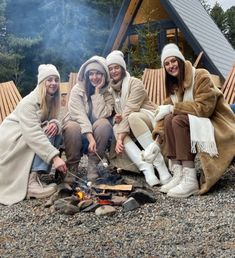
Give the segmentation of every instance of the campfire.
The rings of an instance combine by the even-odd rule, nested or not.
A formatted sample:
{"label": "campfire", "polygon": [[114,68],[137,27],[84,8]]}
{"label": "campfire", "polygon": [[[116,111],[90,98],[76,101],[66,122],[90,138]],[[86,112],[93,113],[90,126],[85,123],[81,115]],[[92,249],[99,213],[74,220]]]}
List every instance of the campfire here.
{"label": "campfire", "polygon": [[138,208],[145,203],[152,203],[157,201],[148,185],[140,180],[134,180],[127,176],[128,171],[123,171],[109,165],[100,158],[101,161],[98,170],[100,177],[93,183],[86,180],[86,171],[84,167],[79,167],[80,175],[76,176],[74,181],[71,185],[63,183],[61,176],[56,170],[52,179],[57,182],[58,186],[57,190],[46,203],[45,207],[49,208],[53,211],[68,215],[72,215],[78,212],[95,212],[96,215],[112,215],[117,212],[124,212],[131,211]]}

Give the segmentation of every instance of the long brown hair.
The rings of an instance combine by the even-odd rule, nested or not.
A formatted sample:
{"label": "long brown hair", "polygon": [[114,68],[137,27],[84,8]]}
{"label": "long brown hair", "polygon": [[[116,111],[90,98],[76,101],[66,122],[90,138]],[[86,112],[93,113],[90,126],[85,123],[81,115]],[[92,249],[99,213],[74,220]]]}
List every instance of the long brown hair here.
{"label": "long brown hair", "polygon": [[56,119],[58,116],[60,108],[60,82],[59,85],[58,89],[55,93],[50,99],[50,103],[48,103],[47,98],[46,86],[45,83],[46,79],[39,84],[39,99],[40,107],[42,111],[42,118],[41,116],[42,121],[54,119]]}
{"label": "long brown hair", "polygon": [[178,88],[178,91],[182,93],[184,92],[183,82],[185,78],[185,62],[179,58],[177,57],[175,57],[178,63],[179,69],[179,78],[173,76],[166,72],[166,69],[165,72],[165,83],[166,93],[166,97],[168,97],[172,94],[174,94],[175,87],[176,88]]}

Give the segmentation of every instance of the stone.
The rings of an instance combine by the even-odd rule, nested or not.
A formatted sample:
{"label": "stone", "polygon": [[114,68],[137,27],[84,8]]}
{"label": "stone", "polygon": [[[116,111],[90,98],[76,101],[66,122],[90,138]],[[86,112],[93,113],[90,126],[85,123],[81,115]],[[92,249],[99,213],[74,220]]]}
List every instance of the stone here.
{"label": "stone", "polygon": [[117,210],[113,207],[108,205],[104,205],[100,207],[95,210],[95,214],[98,216],[111,216],[116,213]]}
{"label": "stone", "polygon": [[79,202],[78,207],[81,209],[79,210],[84,210],[86,208],[92,205],[93,204],[93,200],[89,199],[90,200],[84,200]]}
{"label": "stone", "polygon": [[92,204],[86,208],[81,211],[83,212],[94,212],[99,206],[100,208],[100,204],[96,203],[94,203]]}
{"label": "stone", "polygon": [[67,198],[65,197],[70,197],[73,192],[73,190],[68,184],[62,183],[57,186],[57,190],[48,200],[44,206],[44,207],[48,208],[54,204],[54,202],[58,200],[58,199]]}
{"label": "stone", "polygon": [[113,197],[112,195],[111,202],[112,202],[114,206],[121,206],[127,199],[127,197],[125,196],[118,196],[114,195]]}
{"label": "stone", "polygon": [[124,212],[131,211],[140,207],[139,203],[132,197],[128,198],[128,200],[124,202],[122,206],[123,206],[123,210]]}
{"label": "stone", "polygon": [[55,201],[54,206],[55,210],[59,212],[60,214],[73,215],[78,212],[80,211],[79,207],[74,205],[63,199],[58,199],[60,200]]}
{"label": "stone", "polygon": [[147,203],[152,203],[156,202],[156,199],[152,193],[148,191],[142,189],[138,189],[136,190],[129,195],[129,196],[134,198],[140,205]]}

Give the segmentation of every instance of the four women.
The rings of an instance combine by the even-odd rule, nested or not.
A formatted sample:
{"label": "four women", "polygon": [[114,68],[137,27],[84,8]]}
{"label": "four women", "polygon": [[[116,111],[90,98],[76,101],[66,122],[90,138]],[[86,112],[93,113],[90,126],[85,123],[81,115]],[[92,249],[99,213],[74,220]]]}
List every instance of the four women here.
{"label": "four women", "polygon": [[[125,153],[134,165],[143,173],[148,184],[152,186],[162,184],[160,191],[172,197],[187,197],[196,193],[202,194],[208,191],[222,175],[234,157],[235,153],[235,117],[229,106],[225,102],[223,95],[214,85],[207,70],[193,68],[191,63],[186,60],[175,44],[168,44],[163,49],[161,59],[166,75],[165,85],[167,98],[162,106],[156,107],[149,99],[141,81],[128,73],[122,52],[116,50],[110,53],[106,59],[98,56],[93,56],[82,65],[79,71],[76,84],[71,91],[68,106],[68,113],[63,120],[63,135],[67,164],[59,157],[58,147],[61,141],[60,132],[60,123],[56,120],[59,110],[59,88],[60,76],[55,66],[50,64],[38,66],[38,84],[34,91],[23,99],[12,114],[7,117],[0,126],[0,184],[0,202],[7,205],[21,201],[26,197],[42,198],[49,196],[56,191],[56,184],[46,185],[40,182],[39,173],[47,173],[53,164],[56,170],[65,173],[69,167],[70,173],[66,174],[65,181],[71,183],[79,172],[78,167],[83,152],[88,155],[87,179],[94,182],[98,176],[97,165],[104,156],[105,151],[114,132],[116,140],[115,151],[119,158]],[[143,150],[153,150],[153,145],[155,149],[160,147],[171,163],[173,179],[166,166],[162,155],[159,150],[152,160],[144,158]],[[197,152],[202,165],[203,173],[200,177],[200,187],[198,181],[194,161]],[[124,161],[124,169],[130,170]],[[154,168],[156,168],[159,178],[155,174]],[[114,110],[116,114],[112,117]],[[154,130],[156,120],[157,124]]]}

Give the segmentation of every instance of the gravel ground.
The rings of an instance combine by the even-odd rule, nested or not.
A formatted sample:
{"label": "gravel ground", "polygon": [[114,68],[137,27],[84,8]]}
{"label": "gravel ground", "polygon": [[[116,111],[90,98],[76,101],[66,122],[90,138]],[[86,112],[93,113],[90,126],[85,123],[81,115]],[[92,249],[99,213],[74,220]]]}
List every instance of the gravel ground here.
{"label": "gravel ground", "polygon": [[[110,217],[100,217],[92,213],[77,213],[72,216],[60,214],[44,207],[46,200],[26,200],[10,207],[0,206],[0,257],[124,257],[227,257],[235,257],[235,218],[234,214],[235,206],[235,169],[234,164],[209,193],[203,196],[195,196],[185,199],[170,198],[159,192],[157,188],[153,189],[157,202],[152,204],[145,204],[135,211],[123,212],[120,207],[117,213]],[[143,180],[143,176],[138,176],[134,179]]]}

